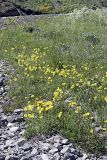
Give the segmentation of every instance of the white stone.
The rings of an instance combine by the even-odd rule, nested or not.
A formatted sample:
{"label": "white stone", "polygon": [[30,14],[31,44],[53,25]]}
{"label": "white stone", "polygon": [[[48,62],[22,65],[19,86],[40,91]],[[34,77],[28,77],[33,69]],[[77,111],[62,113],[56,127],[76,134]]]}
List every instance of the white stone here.
{"label": "white stone", "polygon": [[45,160],[49,160],[49,158],[47,154],[42,154],[42,159]]}
{"label": "white stone", "polygon": [[10,128],[10,131],[14,132],[18,131],[19,127],[14,127]]}

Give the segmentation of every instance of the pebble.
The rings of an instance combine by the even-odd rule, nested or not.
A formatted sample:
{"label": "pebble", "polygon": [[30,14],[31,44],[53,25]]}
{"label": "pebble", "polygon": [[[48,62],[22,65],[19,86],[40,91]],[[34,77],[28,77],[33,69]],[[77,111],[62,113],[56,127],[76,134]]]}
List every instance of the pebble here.
{"label": "pebble", "polygon": [[10,131],[15,132],[19,130],[19,127],[12,127],[11,126]]}
{"label": "pebble", "polygon": [[61,151],[61,152],[59,153],[64,154],[69,151],[70,153],[70,148],[67,146],[65,146]]}

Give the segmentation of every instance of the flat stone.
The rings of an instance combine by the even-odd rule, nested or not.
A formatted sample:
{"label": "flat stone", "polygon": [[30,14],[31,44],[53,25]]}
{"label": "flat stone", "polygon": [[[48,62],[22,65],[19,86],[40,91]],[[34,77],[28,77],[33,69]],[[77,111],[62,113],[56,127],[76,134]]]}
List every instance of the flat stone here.
{"label": "flat stone", "polygon": [[42,146],[42,148],[44,151],[48,151],[50,148],[50,144],[48,143],[43,143]]}
{"label": "flat stone", "polygon": [[7,119],[7,121],[11,123],[14,123],[15,121],[16,116],[10,115],[12,116],[8,116]]}
{"label": "flat stone", "polygon": [[43,160],[41,156],[34,156],[36,157],[32,157],[32,160]]}
{"label": "flat stone", "polygon": [[26,139],[22,138],[21,138],[17,141],[17,145],[20,147],[24,145],[27,141]]}
{"label": "flat stone", "polygon": [[32,149],[32,146],[30,145],[31,144],[25,143],[23,147],[24,152],[25,151],[28,151]]}
{"label": "flat stone", "polygon": [[5,160],[5,156],[4,155],[0,155],[0,160]]}
{"label": "flat stone", "polygon": [[14,113],[18,113],[19,114],[23,112],[25,110],[21,109],[16,109],[15,108]]}
{"label": "flat stone", "polygon": [[4,77],[1,77],[0,80],[0,86],[3,86]]}
{"label": "flat stone", "polygon": [[63,148],[63,147],[60,143],[54,143],[54,147],[58,149],[60,152]]}
{"label": "flat stone", "polygon": [[49,151],[50,154],[54,154],[59,151],[58,150],[57,148],[53,148]]}
{"label": "flat stone", "polygon": [[31,153],[32,157],[33,155],[37,155],[38,153],[38,149],[36,148],[34,148]]}
{"label": "flat stone", "polygon": [[10,128],[10,131],[15,132],[19,130],[19,127],[14,127]]}
{"label": "flat stone", "polygon": [[13,127],[17,124],[13,123],[10,123],[10,121],[7,125],[7,127]]}
{"label": "flat stone", "polygon": [[20,159],[16,156],[6,156],[5,160],[18,160]]}
{"label": "flat stone", "polygon": [[55,160],[60,160],[60,154],[58,152],[54,154],[53,157]]}
{"label": "flat stone", "polygon": [[67,153],[65,152],[70,152],[70,147],[69,146],[65,146],[61,151],[60,153],[63,154]]}
{"label": "flat stone", "polygon": [[49,158],[47,154],[42,154],[41,156],[43,160],[49,160]]}
{"label": "flat stone", "polygon": [[66,152],[64,155],[64,159],[62,160],[76,160],[78,157],[72,154],[73,153]]}
{"label": "flat stone", "polygon": [[68,139],[63,139],[62,142],[63,146],[64,145],[68,144]]}
{"label": "flat stone", "polygon": [[84,155],[82,154],[81,153],[79,150],[72,148],[70,148],[70,153],[71,153],[78,156],[78,157],[82,157]]}
{"label": "flat stone", "polygon": [[16,141],[9,139],[11,140],[6,140],[6,146],[10,146]]}

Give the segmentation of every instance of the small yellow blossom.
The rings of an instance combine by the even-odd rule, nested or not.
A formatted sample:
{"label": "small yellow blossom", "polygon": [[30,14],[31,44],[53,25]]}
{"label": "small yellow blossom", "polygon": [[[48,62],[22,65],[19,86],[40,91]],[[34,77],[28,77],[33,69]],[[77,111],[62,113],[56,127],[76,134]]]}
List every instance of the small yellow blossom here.
{"label": "small yellow blossom", "polygon": [[59,112],[58,114],[58,118],[61,118],[62,114],[62,112]]}
{"label": "small yellow blossom", "polygon": [[105,96],[104,99],[105,102],[107,102],[107,96]]}
{"label": "small yellow blossom", "polygon": [[73,107],[77,104],[76,103],[75,101],[69,101],[69,106]]}
{"label": "small yellow blossom", "polygon": [[104,131],[106,131],[107,129],[107,128],[103,128],[102,126],[101,130]]}
{"label": "small yellow blossom", "polygon": [[84,118],[89,116],[90,114],[90,112],[88,112],[84,114],[83,115]]}
{"label": "small yellow blossom", "polygon": [[24,117],[27,118],[34,118],[34,113],[30,114],[24,114]]}
{"label": "small yellow blossom", "polygon": [[93,129],[90,129],[90,133],[93,134],[94,130],[93,132]]}
{"label": "small yellow blossom", "polygon": [[104,123],[107,123],[107,120],[104,120]]}

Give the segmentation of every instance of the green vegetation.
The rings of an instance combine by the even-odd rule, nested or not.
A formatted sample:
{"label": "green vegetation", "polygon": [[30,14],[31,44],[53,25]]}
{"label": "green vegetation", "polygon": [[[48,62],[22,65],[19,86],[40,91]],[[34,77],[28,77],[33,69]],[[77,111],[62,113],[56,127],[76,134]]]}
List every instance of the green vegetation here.
{"label": "green vegetation", "polygon": [[[98,10],[91,13],[86,13],[82,15],[71,15],[47,17],[42,17],[37,19],[31,23],[27,24],[13,26],[4,30],[0,30],[0,58],[9,61],[13,65],[16,70],[15,74],[10,82],[9,82],[11,86],[10,95],[12,101],[11,105],[5,108],[6,111],[10,111],[15,107],[20,108],[24,108],[26,121],[29,125],[26,132],[27,137],[33,136],[38,134],[42,134],[57,132],[73,140],[77,143],[93,153],[103,151],[106,143],[99,135],[107,135],[107,42],[107,24],[106,17],[102,16],[100,11]],[[92,124],[100,124],[100,134],[96,133]]]}
{"label": "green vegetation", "polygon": [[93,6],[96,7],[100,6],[100,2],[102,1],[98,0],[53,0],[55,1],[51,0],[11,0],[9,1],[13,2],[21,7],[26,9],[30,9],[36,11],[36,12],[51,13],[55,13],[70,12],[74,9],[76,8],[80,8],[84,6],[93,7]]}

